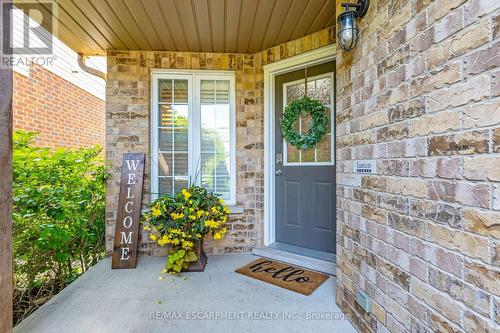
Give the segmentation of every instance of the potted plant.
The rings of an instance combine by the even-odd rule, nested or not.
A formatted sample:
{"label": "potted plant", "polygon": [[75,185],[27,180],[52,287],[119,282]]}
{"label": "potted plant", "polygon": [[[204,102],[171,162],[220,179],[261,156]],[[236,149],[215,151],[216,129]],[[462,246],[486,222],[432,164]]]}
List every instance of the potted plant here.
{"label": "potted plant", "polygon": [[171,246],[165,269],[161,272],[174,274],[184,271],[203,271],[206,264],[207,258],[203,251],[203,238],[209,233],[216,239],[221,239],[227,231],[226,223],[230,212],[223,200],[216,195],[199,186],[189,186],[173,197],[167,196],[161,197],[149,204],[149,208],[143,215],[144,230],[149,231],[149,237],[160,246]]}

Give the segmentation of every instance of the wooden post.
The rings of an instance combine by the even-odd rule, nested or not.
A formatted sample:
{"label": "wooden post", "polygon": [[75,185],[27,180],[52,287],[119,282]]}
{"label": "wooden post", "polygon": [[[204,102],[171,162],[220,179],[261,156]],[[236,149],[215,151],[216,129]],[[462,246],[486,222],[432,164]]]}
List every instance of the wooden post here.
{"label": "wooden post", "polygon": [[[8,333],[12,332],[13,320],[13,304],[12,299],[13,295],[12,278],[12,173],[12,94],[13,90],[12,73],[12,68],[0,65],[0,332]],[[3,30],[3,23],[0,27],[3,44],[7,41],[9,32]],[[7,13],[2,12],[2,20],[5,21]],[[1,6],[4,1],[0,1]]]}

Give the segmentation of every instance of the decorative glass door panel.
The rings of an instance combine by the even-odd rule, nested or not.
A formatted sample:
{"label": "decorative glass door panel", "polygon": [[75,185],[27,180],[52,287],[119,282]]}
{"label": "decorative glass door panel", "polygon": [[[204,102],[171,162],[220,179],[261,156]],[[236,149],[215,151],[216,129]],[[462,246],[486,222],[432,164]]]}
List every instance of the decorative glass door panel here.
{"label": "decorative glass door panel", "polygon": [[[328,130],[319,143],[315,147],[305,150],[300,150],[284,141],[284,165],[334,165],[333,145],[334,135],[332,130],[333,116],[333,74],[329,73],[320,76],[312,77],[307,79],[307,96],[318,100],[322,102],[326,109],[328,120]],[[283,85],[283,105],[285,107],[293,101],[306,95],[305,84],[306,80],[302,79],[292,82],[288,82]],[[296,131],[303,135],[307,133],[310,127],[312,119],[310,115],[301,116],[294,126]]]}

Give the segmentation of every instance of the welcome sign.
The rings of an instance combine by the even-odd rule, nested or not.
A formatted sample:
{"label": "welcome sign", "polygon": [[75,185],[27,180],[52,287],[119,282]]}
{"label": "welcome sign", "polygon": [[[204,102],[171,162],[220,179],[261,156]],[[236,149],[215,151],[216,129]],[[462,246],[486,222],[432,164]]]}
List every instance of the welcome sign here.
{"label": "welcome sign", "polygon": [[135,268],[137,261],[138,236],[141,206],[145,154],[141,153],[126,153],[123,157],[119,196],[117,216],[114,243],[114,248],[112,258],[112,269],[129,268]]}

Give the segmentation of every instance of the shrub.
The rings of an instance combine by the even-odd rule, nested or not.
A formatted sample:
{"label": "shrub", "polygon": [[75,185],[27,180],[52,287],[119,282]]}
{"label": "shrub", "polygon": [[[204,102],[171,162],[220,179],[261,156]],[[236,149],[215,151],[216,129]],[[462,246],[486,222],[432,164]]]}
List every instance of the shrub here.
{"label": "shrub", "polygon": [[14,135],[13,168],[14,175],[13,188],[13,240],[14,272],[13,276],[14,290],[14,319],[16,324],[31,313],[103,257],[104,253],[104,201],[106,173],[99,147],[78,150],[41,148],[32,146],[35,133],[17,131]]}

